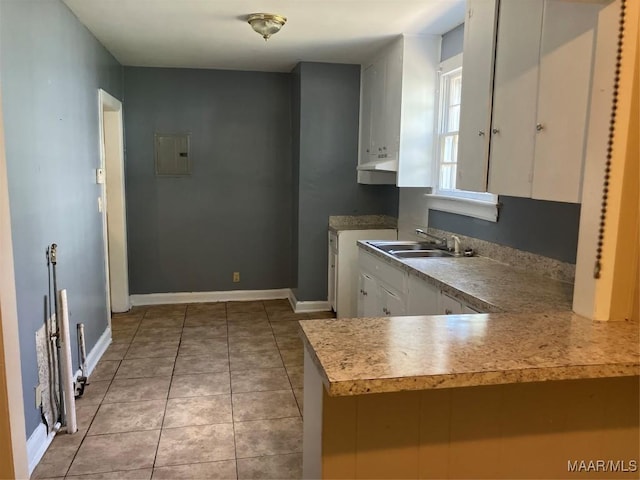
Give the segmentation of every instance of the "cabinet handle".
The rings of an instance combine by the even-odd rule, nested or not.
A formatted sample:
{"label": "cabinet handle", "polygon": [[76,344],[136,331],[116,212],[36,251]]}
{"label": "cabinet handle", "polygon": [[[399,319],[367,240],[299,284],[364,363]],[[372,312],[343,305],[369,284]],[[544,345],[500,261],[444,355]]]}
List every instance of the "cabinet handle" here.
{"label": "cabinet handle", "polygon": [[499,134],[500,132],[501,131],[497,128],[493,128],[492,131],[493,134]]}
{"label": "cabinet handle", "polygon": [[448,309],[445,309],[445,314],[447,315],[451,315],[453,313],[452,310]]}
{"label": "cabinet handle", "polygon": [[544,130],[544,125],[540,123],[537,123],[536,126],[536,130],[539,132],[543,130]]}
{"label": "cabinet handle", "polygon": [[479,131],[478,132],[478,136],[482,137],[485,136],[485,131],[481,130]]}

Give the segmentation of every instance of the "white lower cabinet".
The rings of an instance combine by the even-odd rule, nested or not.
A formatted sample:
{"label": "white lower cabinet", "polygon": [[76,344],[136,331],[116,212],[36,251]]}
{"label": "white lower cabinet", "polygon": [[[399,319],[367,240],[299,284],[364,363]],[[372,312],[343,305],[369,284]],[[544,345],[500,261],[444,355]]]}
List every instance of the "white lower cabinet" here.
{"label": "white lower cabinet", "polygon": [[423,280],[413,275],[409,275],[408,282],[408,296],[407,315],[433,315],[440,314],[440,308],[439,303],[440,291],[435,287]]}
{"label": "white lower cabinet", "polygon": [[471,314],[480,313],[464,303],[444,293],[438,288],[415,275],[393,266],[366,251],[360,250],[358,262],[359,266],[357,311],[358,317],[375,317],[413,315],[444,315]]}
{"label": "white lower cabinet", "polygon": [[404,270],[395,267],[360,249],[359,256],[359,287],[357,307],[358,317],[377,317],[406,315],[406,290],[407,274]]}

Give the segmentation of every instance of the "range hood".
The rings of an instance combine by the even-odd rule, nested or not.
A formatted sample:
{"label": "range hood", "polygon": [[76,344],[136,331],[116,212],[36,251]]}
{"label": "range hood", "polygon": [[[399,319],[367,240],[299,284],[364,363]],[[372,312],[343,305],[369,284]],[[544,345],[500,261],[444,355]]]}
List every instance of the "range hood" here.
{"label": "range hood", "polygon": [[357,170],[362,171],[369,171],[392,172],[397,172],[398,168],[398,159],[390,159],[389,160],[377,161],[369,162],[361,164],[357,166]]}

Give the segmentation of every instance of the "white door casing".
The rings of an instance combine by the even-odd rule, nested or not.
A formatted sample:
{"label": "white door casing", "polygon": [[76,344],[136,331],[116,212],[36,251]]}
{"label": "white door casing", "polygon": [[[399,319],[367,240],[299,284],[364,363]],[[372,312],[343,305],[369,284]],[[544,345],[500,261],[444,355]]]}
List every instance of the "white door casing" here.
{"label": "white door casing", "polygon": [[126,213],[124,173],[124,155],[123,132],[122,103],[100,88],[99,99],[100,165],[105,175],[105,179],[102,190],[103,235],[105,250],[106,290],[107,304],[111,312],[127,312],[130,308],[127,248]]}

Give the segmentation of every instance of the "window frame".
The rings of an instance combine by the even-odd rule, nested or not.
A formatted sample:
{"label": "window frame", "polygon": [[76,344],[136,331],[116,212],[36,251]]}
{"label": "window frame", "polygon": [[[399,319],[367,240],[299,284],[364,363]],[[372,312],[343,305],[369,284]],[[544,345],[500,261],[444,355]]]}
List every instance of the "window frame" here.
{"label": "window frame", "polygon": [[498,195],[484,192],[476,192],[453,189],[440,189],[441,151],[441,138],[444,134],[443,129],[444,123],[447,119],[446,110],[448,106],[448,100],[444,98],[450,90],[443,83],[444,78],[461,69],[464,77],[463,54],[461,53],[441,62],[438,71],[438,88],[436,93],[437,117],[435,124],[435,132],[433,172],[434,184],[431,193],[425,195],[427,199],[427,205],[429,209],[439,210],[473,217],[496,222],[498,217]]}

